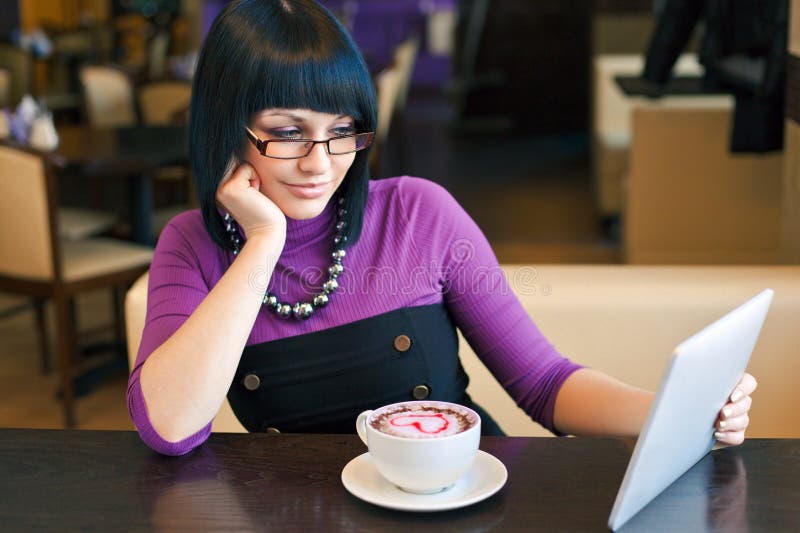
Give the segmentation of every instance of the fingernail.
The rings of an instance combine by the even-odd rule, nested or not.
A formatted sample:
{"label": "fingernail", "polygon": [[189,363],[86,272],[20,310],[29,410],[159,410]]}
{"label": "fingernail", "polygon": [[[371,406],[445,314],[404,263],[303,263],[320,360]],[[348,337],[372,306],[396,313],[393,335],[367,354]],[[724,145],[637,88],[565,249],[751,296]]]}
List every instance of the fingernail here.
{"label": "fingernail", "polygon": [[737,389],[732,394],[730,398],[732,402],[736,402],[740,400],[744,395],[744,394],[741,390]]}
{"label": "fingernail", "polygon": [[730,407],[724,407],[722,411],[723,415],[725,418],[729,418],[732,412],[732,408]]}
{"label": "fingernail", "polygon": [[719,429],[723,430],[726,426],[727,425],[725,421],[720,421],[718,425],[719,425]]}
{"label": "fingernail", "polygon": [[721,440],[723,437],[723,433],[721,432],[716,432],[715,431],[714,436],[717,440]]}

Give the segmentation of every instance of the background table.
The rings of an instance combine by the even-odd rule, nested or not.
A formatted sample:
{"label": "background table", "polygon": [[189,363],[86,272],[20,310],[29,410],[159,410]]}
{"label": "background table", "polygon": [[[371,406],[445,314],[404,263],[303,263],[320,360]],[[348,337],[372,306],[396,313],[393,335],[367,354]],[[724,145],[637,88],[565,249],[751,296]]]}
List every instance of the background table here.
{"label": "background table", "polygon": [[[437,513],[409,513],[384,509],[359,500],[346,492],[339,477],[345,464],[366,450],[355,435],[247,435],[213,434],[207,443],[183,458],[162,457],[147,449],[134,432],[0,430],[0,522],[6,531],[27,531],[36,529],[120,531],[169,530],[382,531],[572,531],[605,531],[607,520],[631,450],[622,440],[484,437],[480,447],[503,461],[509,472],[507,485],[491,498],[467,508]],[[741,447],[719,450],[707,456],[624,527],[623,531],[795,531],[800,521],[800,440],[750,440]]]}
{"label": "background table", "polygon": [[188,163],[187,127],[181,126],[143,126],[100,129],[81,126],[59,127],[60,145],[51,156],[53,162],[65,170],[109,180],[116,180],[124,185],[130,185],[129,204],[133,240],[150,245],[153,240],[152,221],[153,203],[152,179],[155,172],[162,167]]}

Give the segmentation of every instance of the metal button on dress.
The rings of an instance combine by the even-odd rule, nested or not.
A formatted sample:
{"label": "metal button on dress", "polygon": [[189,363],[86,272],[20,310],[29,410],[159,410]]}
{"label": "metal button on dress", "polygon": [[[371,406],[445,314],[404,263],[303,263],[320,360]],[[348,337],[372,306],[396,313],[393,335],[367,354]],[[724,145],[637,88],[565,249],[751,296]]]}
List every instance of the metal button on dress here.
{"label": "metal button on dress", "polygon": [[281,432],[277,428],[273,427],[268,427],[266,431],[267,434],[280,434]]}
{"label": "metal button on dress", "polygon": [[421,400],[425,399],[429,396],[430,392],[430,388],[425,385],[418,385],[413,388],[412,395],[416,400]]}
{"label": "metal button on dress", "polygon": [[400,352],[405,352],[409,350],[411,346],[412,342],[410,338],[406,335],[398,335],[394,340],[393,344],[395,349]]}
{"label": "metal button on dress", "polygon": [[246,375],[243,380],[243,384],[246,389],[250,391],[254,391],[258,389],[260,385],[260,378],[256,375],[251,373]]}

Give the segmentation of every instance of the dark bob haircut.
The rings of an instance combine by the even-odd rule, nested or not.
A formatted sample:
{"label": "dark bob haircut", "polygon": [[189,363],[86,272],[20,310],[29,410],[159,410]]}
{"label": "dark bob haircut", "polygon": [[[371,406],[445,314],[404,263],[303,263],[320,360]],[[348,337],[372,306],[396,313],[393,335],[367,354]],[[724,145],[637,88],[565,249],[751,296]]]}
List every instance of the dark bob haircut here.
{"label": "dark bob haircut", "polygon": [[[215,242],[224,249],[232,249],[215,201],[216,192],[232,155],[242,158],[246,144],[244,129],[255,113],[270,108],[296,108],[334,114],[346,114],[352,117],[358,132],[374,131],[376,124],[376,100],[374,87],[364,61],[351,37],[331,13],[314,0],[240,0],[229,4],[214,21],[200,53],[193,84],[189,124],[189,143],[191,163],[205,226]],[[369,176],[368,149],[356,153],[355,159],[339,189],[347,210],[345,232],[348,246],[354,244],[360,235],[367,196]]]}

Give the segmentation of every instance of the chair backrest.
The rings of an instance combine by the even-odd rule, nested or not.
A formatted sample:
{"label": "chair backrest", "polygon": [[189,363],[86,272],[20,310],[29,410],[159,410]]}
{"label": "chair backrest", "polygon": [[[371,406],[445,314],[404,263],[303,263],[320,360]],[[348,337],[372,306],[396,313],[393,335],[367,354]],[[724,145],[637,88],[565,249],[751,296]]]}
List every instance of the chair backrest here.
{"label": "chair backrest", "polygon": [[9,74],[8,97],[7,104],[13,106],[17,105],[23,96],[32,92],[33,69],[31,56],[29,52],[21,48],[10,44],[0,43],[0,67],[7,70]]}
{"label": "chair backrest", "polygon": [[380,148],[386,141],[398,100],[397,96],[399,92],[401,80],[399,71],[396,66],[392,66],[379,73],[376,78],[376,86],[378,109],[377,125],[375,139],[376,147]]}
{"label": "chair backrest", "polygon": [[16,277],[41,281],[52,280],[56,274],[55,267],[52,235],[54,231],[52,226],[54,215],[51,211],[51,204],[46,165],[41,156],[11,146],[0,144],[0,236],[0,276]]}
{"label": "chair backrest", "polygon": [[143,123],[149,125],[164,125],[173,123],[175,115],[187,109],[191,98],[191,84],[184,82],[176,81],[152,82],[144,86],[138,92],[139,107]]}
{"label": "chair backrest", "polygon": [[394,56],[394,61],[398,68],[399,76],[396,110],[400,111],[404,110],[410,88],[413,73],[419,48],[419,40],[415,37],[411,37],[400,44],[395,51]]}
{"label": "chair backrest", "polygon": [[[133,284],[126,294],[125,303],[125,317],[128,353],[129,368],[132,369],[136,359],[143,332],[146,316],[149,273],[145,273]],[[247,432],[235,416],[229,403],[225,398],[212,424],[212,431],[217,432],[240,433]]]}
{"label": "chair backrest", "polygon": [[377,125],[374,146],[371,155],[371,165],[375,167],[388,137],[393,119],[396,113],[404,108],[409,90],[414,65],[418,51],[419,46],[417,38],[409,38],[398,46],[395,50],[393,64],[380,72],[375,79],[378,109]]}
{"label": "chair backrest", "polygon": [[89,122],[92,126],[99,127],[132,126],[137,123],[132,82],[125,72],[112,66],[88,65],[80,69],[79,76],[82,87],[85,107]]}

